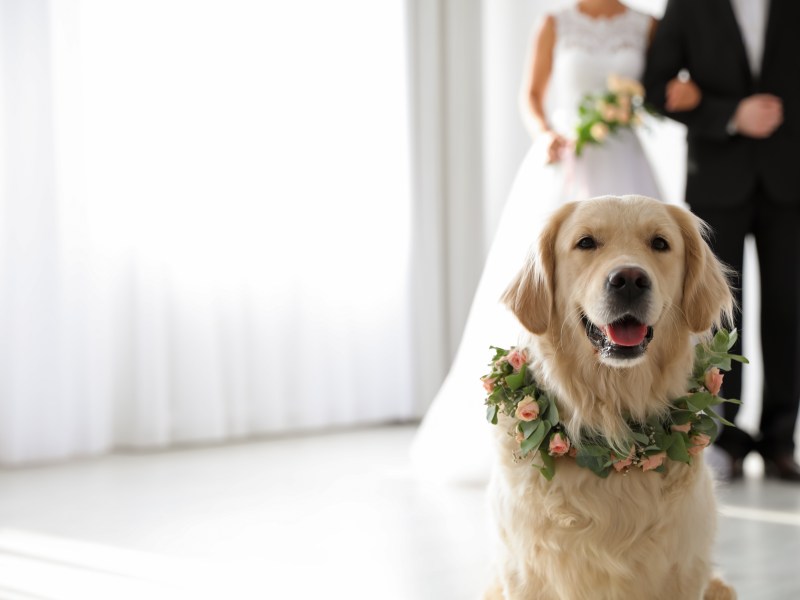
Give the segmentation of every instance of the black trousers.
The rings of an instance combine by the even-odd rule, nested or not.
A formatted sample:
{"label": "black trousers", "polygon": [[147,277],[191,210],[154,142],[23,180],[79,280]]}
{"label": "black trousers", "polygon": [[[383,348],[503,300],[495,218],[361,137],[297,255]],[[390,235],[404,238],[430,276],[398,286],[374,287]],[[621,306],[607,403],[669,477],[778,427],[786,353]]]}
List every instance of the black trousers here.
{"label": "black trousers", "polygon": [[[757,185],[746,206],[726,210],[691,207],[694,212],[714,229],[711,244],[718,257],[736,271],[737,275],[733,283],[738,303],[742,306],[741,279],[745,237],[752,234],[756,244],[760,277],[760,317],[761,343],[764,371],[759,435],[753,439],[745,431],[724,426],[716,444],[734,457],[743,457],[754,448],[767,457],[794,452],[794,434],[800,400],[800,207],[781,206],[771,201],[762,185]],[[725,374],[722,396],[741,399],[742,366],[734,361],[733,370]],[[733,422],[739,409],[738,405],[724,403],[723,408],[725,418]],[[741,338],[732,351],[741,355],[742,318],[739,310],[736,319]]]}

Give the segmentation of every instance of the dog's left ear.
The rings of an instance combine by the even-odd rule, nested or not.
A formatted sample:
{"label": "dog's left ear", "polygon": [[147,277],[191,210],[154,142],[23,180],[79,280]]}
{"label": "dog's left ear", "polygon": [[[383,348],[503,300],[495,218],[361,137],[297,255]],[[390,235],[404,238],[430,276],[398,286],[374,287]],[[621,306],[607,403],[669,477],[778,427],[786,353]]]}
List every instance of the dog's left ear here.
{"label": "dog's left ear", "polygon": [[574,202],[564,205],[553,214],[540,235],[536,249],[527,260],[525,265],[510,284],[502,296],[502,302],[512,311],[527,330],[535,334],[542,334],[549,328],[554,301],[555,271],[555,241],[561,224],[574,209]]}
{"label": "dog's left ear", "polygon": [[682,307],[689,329],[694,333],[706,332],[714,326],[727,325],[733,322],[734,299],[731,293],[729,281],[730,269],[721,263],[714,254],[706,241],[710,231],[706,223],[693,214],[677,206],[667,205],[668,209],[679,226],[684,237],[686,269]]}

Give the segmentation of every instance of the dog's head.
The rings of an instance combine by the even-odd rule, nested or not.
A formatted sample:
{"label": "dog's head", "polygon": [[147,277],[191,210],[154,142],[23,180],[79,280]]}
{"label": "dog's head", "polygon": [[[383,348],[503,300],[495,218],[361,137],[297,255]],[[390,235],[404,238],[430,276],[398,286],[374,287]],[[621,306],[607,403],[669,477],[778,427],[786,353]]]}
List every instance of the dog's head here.
{"label": "dog's head", "polygon": [[659,337],[673,339],[676,332],[701,333],[731,317],[733,305],[725,270],[705,242],[706,226],[688,211],[647,198],[635,196],[607,197],[566,204],[553,214],[542,233],[536,251],[505,292],[503,300],[532,334],[550,337],[557,346],[612,367],[632,367],[647,360],[649,345],[658,343]]}

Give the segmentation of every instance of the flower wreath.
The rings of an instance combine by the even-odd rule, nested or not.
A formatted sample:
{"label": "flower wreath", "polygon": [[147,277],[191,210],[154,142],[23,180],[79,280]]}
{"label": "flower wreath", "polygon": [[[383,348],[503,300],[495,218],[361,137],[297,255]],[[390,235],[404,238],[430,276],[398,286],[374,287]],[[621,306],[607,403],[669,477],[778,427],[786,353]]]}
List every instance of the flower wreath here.
{"label": "flower wreath", "polygon": [[508,350],[492,346],[495,353],[491,363],[491,372],[481,378],[488,395],[485,402],[487,421],[497,425],[499,413],[511,417],[513,424],[510,433],[520,445],[514,456],[519,459],[538,456],[541,464],[532,463],[549,481],[555,474],[555,458],[565,456],[574,457],[578,465],[589,469],[603,479],[613,471],[625,472],[634,467],[647,471],[664,472],[666,459],[690,464],[692,459],[716,439],[718,431],[716,419],[725,425],[734,426],[711,408],[725,402],[741,404],[739,400],[718,396],[723,378],[721,371],[730,371],[732,359],[747,364],[746,357],[727,353],[739,337],[735,330],[719,330],[709,343],[696,343],[694,365],[687,395],[673,401],[668,415],[643,422],[628,421],[631,433],[625,448],[614,448],[604,437],[583,435],[580,440],[571,441],[559,419],[557,403],[536,381],[528,367],[529,359],[525,350],[513,347]]}

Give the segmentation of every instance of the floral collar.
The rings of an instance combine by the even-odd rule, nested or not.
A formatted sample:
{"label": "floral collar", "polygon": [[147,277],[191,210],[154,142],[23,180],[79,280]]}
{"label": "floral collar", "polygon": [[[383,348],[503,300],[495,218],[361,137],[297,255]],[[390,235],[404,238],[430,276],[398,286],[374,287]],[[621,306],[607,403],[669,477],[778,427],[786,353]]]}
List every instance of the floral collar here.
{"label": "floral collar", "polygon": [[585,435],[579,440],[570,440],[559,418],[557,402],[539,386],[529,368],[529,358],[524,350],[513,347],[509,350],[493,347],[495,353],[491,363],[491,372],[481,378],[488,394],[485,402],[487,421],[498,424],[498,415],[503,414],[511,418],[513,425],[509,432],[520,445],[514,455],[519,459],[531,456],[533,465],[550,481],[555,474],[556,458],[573,457],[579,465],[604,478],[613,471],[625,473],[632,468],[640,468],[644,471],[664,472],[667,459],[687,464],[717,437],[718,430],[715,419],[728,426],[734,426],[711,408],[724,402],[741,403],[735,399],[726,399],[718,396],[724,375],[719,371],[730,371],[732,360],[747,363],[746,357],[727,353],[739,337],[735,329],[731,331],[719,330],[710,342],[696,344],[694,365],[687,395],[674,400],[667,416],[642,423],[629,421],[631,434],[625,448],[613,448],[605,438]]}

